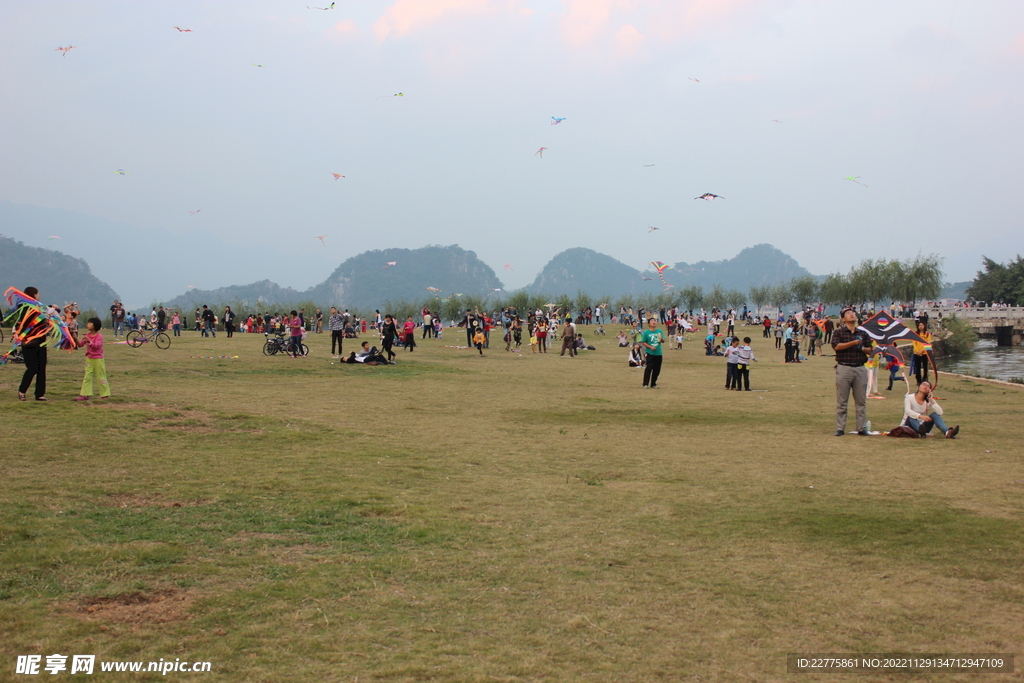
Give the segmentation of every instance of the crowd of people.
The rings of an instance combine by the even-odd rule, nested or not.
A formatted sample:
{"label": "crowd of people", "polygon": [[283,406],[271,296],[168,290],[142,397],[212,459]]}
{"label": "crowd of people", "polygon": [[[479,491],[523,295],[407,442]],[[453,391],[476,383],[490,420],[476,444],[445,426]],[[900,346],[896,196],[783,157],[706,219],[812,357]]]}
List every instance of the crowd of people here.
{"label": "crowd of people", "polygon": [[[506,352],[521,352],[525,336],[533,354],[547,354],[550,347],[569,359],[595,346],[588,345],[578,325],[594,325],[593,334],[605,335],[604,322],[624,326],[616,335],[617,346],[628,348],[627,367],[643,369],[642,388],[658,389],[665,348],[681,350],[684,342],[706,330],[703,340],[706,356],[725,357],[727,390],[751,391],[750,367],[757,360],[750,336],[740,338],[736,327],[761,327],[762,339],[772,340],[786,363],[802,363],[831,347],[835,351],[836,437],[846,434],[850,396],[854,401],[855,434],[870,434],[866,407],[868,398],[884,398],[879,389],[880,373],[889,370],[888,392],[900,380],[907,385],[902,425],[923,437],[936,427],[948,438],[955,438],[960,426],[947,427],[929,381],[928,353],[932,341],[927,314],[894,303],[888,308],[894,318],[909,312],[918,314],[909,368],[916,381],[917,391],[911,389],[905,358],[896,346],[879,348],[858,324],[875,312],[845,307],[837,324],[820,305],[787,315],[757,316],[747,309],[685,311],[678,307],[662,307],[656,311],[624,306],[611,315],[606,304],[575,311],[551,305],[522,313],[510,307],[486,313],[469,307],[460,321],[451,320],[448,328],[462,328],[466,335],[466,347],[483,356],[493,331],[500,330]],[[206,305],[195,310],[194,329],[204,336],[216,337],[219,324],[229,339],[236,332],[288,335],[288,353],[299,358],[306,334],[330,333],[332,357],[346,363],[396,364],[396,347],[413,353],[419,339],[443,339],[444,327],[440,314],[424,306],[418,322],[410,315],[402,322],[377,310],[370,322],[332,306],[326,319],[320,307],[309,317],[304,310],[248,315],[240,323],[229,305],[219,315]],[[79,307],[73,302],[62,307],[46,306],[46,318],[62,321],[74,345],[86,349],[86,370],[78,400],[89,400],[97,387],[101,399],[111,395],[103,358],[102,322],[96,317],[88,319],[84,335],[79,336]],[[189,323],[179,310],[154,306],[148,317],[129,312],[116,300],[110,308],[114,338],[132,329],[172,330],[177,337]],[[45,335],[21,345],[26,370],[17,394],[24,401],[34,380],[36,400],[46,401],[46,352]],[[365,339],[357,350],[344,355],[343,342],[369,333],[379,339],[380,349]],[[31,298],[39,295],[31,286],[24,291]]]}

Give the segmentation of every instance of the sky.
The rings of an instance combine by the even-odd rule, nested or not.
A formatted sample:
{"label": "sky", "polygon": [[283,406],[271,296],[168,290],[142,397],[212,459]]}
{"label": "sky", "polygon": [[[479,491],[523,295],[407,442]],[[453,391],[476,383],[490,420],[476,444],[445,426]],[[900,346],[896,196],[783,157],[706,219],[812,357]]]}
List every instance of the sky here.
{"label": "sky", "polygon": [[[163,283],[168,299],[191,285],[204,289],[268,279],[300,290],[321,282],[345,259],[370,249],[458,244],[491,265],[509,289],[527,285],[554,255],[570,247],[589,247],[640,269],[653,259],[671,263],[730,258],[747,246],[770,242],[815,274],[848,270],[863,259],[941,255],[947,281],[970,280],[986,255],[1002,261],[1024,251],[1024,134],[1024,2],[943,0],[880,2],[692,0],[339,0],[331,10],[308,9],[304,2],[48,2],[0,0],[0,200],[67,211],[131,225],[151,253],[181,260],[180,272]],[[74,256],[87,234],[61,241],[59,249]],[[17,236],[33,246],[55,246],[42,235]],[[89,263],[102,280],[111,264]],[[723,197],[711,202],[693,200],[707,191]],[[224,267],[238,253],[246,269]]]}

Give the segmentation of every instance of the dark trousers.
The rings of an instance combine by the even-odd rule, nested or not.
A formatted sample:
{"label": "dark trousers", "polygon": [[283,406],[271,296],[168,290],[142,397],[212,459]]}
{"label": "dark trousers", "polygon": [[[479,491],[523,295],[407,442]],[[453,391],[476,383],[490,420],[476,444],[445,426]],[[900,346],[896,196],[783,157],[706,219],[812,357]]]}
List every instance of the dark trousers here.
{"label": "dark trousers", "polygon": [[770,328],[764,326],[763,331],[763,338],[769,338]]}
{"label": "dark trousers", "polygon": [[741,390],[741,383],[746,391],[750,391],[749,370],[749,366],[744,364],[739,364],[736,366],[735,377],[735,386],[736,390]]}
{"label": "dark trousers", "polygon": [[782,346],[782,337],[776,337],[775,340],[775,348],[779,350]]}
{"label": "dark trousers", "polygon": [[576,355],[575,344],[575,339],[573,338],[567,337],[562,339],[562,346],[560,355],[563,357],[568,349],[570,357]]}
{"label": "dark trousers", "polygon": [[736,363],[726,363],[727,371],[725,388],[732,389],[737,387]]}
{"label": "dark trousers", "polygon": [[343,338],[341,330],[331,330],[331,355],[335,355],[335,345],[337,348],[337,355],[341,355],[343,352],[342,345],[343,347]]}
{"label": "dark trousers", "polygon": [[915,378],[918,384],[928,380],[928,359],[927,355],[915,355],[913,357]]}
{"label": "dark trousers", "polygon": [[474,346],[473,338],[474,332],[473,328],[467,326],[467,331],[466,329],[467,337],[467,346],[471,348]]}
{"label": "dark trousers", "polygon": [[46,396],[46,377],[47,351],[46,347],[32,346],[30,347],[23,347],[22,352],[26,368],[19,389],[19,393],[26,393],[34,377],[35,381],[35,398]]}
{"label": "dark trousers", "polygon": [[644,369],[644,379],[643,377],[644,386],[648,386],[652,387],[657,386],[657,381],[661,371],[663,355],[646,354],[646,363]]}
{"label": "dark trousers", "polygon": [[235,331],[235,327],[233,323],[225,323],[226,336],[229,338],[233,337],[234,331]]}
{"label": "dark trousers", "polygon": [[422,338],[433,337],[434,333],[433,324],[424,324],[423,329]]}
{"label": "dark trousers", "polygon": [[412,352],[416,345],[414,333],[410,333],[406,335],[404,342],[406,347],[408,351]]}
{"label": "dark trousers", "polygon": [[785,340],[785,362],[791,362],[796,360],[797,352],[797,342],[790,340]]}
{"label": "dark trousers", "polygon": [[387,357],[388,361],[390,361],[397,356],[392,350],[392,348],[394,341],[393,339],[385,338],[382,342],[382,348]]}

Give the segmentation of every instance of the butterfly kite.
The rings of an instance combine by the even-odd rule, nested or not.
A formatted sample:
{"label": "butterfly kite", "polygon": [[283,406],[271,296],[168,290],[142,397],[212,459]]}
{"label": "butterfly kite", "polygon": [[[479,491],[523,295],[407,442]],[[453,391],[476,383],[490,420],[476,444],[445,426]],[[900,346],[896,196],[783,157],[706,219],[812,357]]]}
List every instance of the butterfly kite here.
{"label": "butterfly kite", "polygon": [[663,274],[666,269],[671,269],[671,266],[660,261],[650,262],[650,265],[654,266],[657,272],[658,276],[661,281],[664,288],[667,289],[671,287],[665,280]]}
{"label": "butterfly kite", "polygon": [[391,261],[386,263],[386,265],[382,268],[386,269],[393,266],[397,265],[397,261]]}
{"label": "butterfly kite", "polygon": [[55,49],[55,51],[59,51],[63,53],[62,56],[65,57],[70,50],[75,48],[77,46],[70,45],[66,47],[59,47]]}
{"label": "butterfly kite", "polygon": [[178,26],[171,27],[176,29],[180,32],[193,32],[192,29],[183,29]]}
{"label": "butterfly kite", "polygon": [[66,350],[74,350],[77,346],[65,322],[59,314],[49,312],[40,302],[11,286],[5,293],[6,300],[12,307],[3,320],[12,324],[12,338],[13,344],[10,352],[0,356],[0,364],[6,363],[9,356],[16,348],[30,342],[40,341],[40,346],[52,346]]}
{"label": "butterfly kite", "polygon": [[198,214],[201,210],[200,208],[200,210],[191,211],[187,212],[190,214],[188,215],[194,215]]}
{"label": "butterfly kite", "polygon": [[720,196],[710,193],[705,193],[700,196],[693,199],[703,199],[707,201],[712,201],[718,198],[724,198]]}
{"label": "butterfly kite", "polygon": [[307,6],[306,5],[307,9],[323,10],[330,10],[334,9],[336,3],[332,2],[328,7],[315,7]]}
{"label": "butterfly kite", "polygon": [[547,150],[549,148],[544,147],[540,147],[535,154],[535,155],[541,157],[539,158],[543,158],[543,152]]}
{"label": "butterfly kite", "polygon": [[336,180],[343,178],[345,178],[345,176],[340,174],[334,173],[332,171],[331,175],[335,177],[333,178]]}
{"label": "butterfly kite", "polygon": [[328,235],[322,235],[320,236],[315,236],[314,238],[320,240],[323,246],[326,246],[324,241],[327,236]]}
{"label": "butterfly kite", "polygon": [[552,120],[550,125],[557,125],[559,124],[567,118],[563,117],[560,117],[562,118],[552,116],[551,118]]}
{"label": "butterfly kite", "polygon": [[935,376],[933,387],[938,386],[938,373],[931,344],[915,332],[906,327],[903,323],[883,311],[878,313],[860,325],[857,329],[866,333],[878,346],[872,353],[888,353],[896,357],[903,363],[903,356],[895,345],[897,341],[910,341],[924,344],[925,351]]}
{"label": "butterfly kite", "polygon": [[868,187],[867,185],[859,182],[859,176],[854,176],[850,177],[845,177],[845,179],[849,180],[855,183],[864,187]]}

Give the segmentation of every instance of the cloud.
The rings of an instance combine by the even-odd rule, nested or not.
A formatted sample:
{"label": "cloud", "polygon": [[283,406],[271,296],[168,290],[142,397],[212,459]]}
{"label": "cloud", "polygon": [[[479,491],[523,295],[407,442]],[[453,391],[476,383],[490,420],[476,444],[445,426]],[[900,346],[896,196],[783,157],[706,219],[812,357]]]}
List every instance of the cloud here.
{"label": "cloud", "polygon": [[479,16],[500,13],[517,9],[519,3],[514,1],[506,2],[499,2],[495,0],[396,0],[373,25],[373,33],[381,42],[391,36],[402,37],[431,25],[446,16]]}
{"label": "cloud", "polygon": [[662,41],[671,42],[684,35],[693,35],[715,27],[725,27],[739,17],[745,21],[751,17],[746,11],[754,5],[753,0],[694,0],[690,1],[668,0],[657,3],[651,17],[651,29]]}
{"label": "cloud", "polygon": [[1016,35],[1014,39],[1010,44],[1008,49],[1011,54],[1018,56],[1024,56],[1024,31]]}
{"label": "cloud", "polygon": [[561,28],[564,39],[572,46],[578,46],[591,42],[603,32],[610,18],[612,0],[568,0],[569,8],[567,14],[561,19]]}
{"label": "cloud", "polygon": [[350,20],[343,20],[336,23],[330,30],[330,35],[335,38],[346,39],[352,37],[357,36],[360,32],[354,21]]}
{"label": "cloud", "polygon": [[630,24],[625,24],[614,35],[613,39],[616,50],[616,56],[630,56],[636,54],[643,46],[646,41],[646,36],[639,31],[636,27]]}

